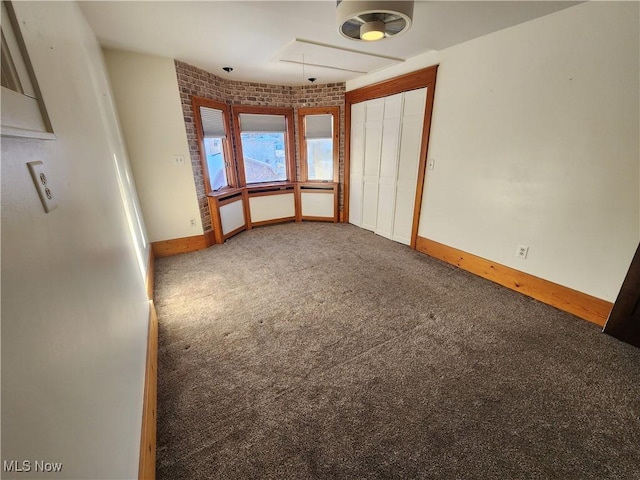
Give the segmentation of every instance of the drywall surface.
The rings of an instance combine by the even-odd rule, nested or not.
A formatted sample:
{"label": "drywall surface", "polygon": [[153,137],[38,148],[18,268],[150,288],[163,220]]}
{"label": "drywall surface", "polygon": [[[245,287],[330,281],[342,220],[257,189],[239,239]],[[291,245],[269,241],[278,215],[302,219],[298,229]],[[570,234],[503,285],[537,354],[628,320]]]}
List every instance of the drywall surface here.
{"label": "drywall surface", "polygon": [[[174,60],[167,58],[117,50],[104,49],[104,54],[116,104],[135,178],[150,241],[158,241],[191,236],[203,233],[192,167],[179,94]],[[182,156],[183,162],[176,162],[176,156]],[[190,224],[193,218],[195,225]]]}
{"label": "drywall surface", "polygon": [[[441,51],[436,60],[429,54],[423,60],[439,64],[428,157],[435,160],[435,170],[427,170],[419,230],[419,235],[609,301],[614,302],[640,238],[639,128],[639,6],[637,2],[589,2]],[[530,246],[526,261],[514,255],[519,244]]]}
{"label": "drywall surface", "polygon": [[[142,221],[133,209],[136,196],[113,107],[100,47],[75,2],[14,2],[57,140],[39,140],[2,137],[2,300],[2,460],[24,469],[24,462],[30,462],[30,472],[4,471],[1,478],[128,479],[137,477],[139,455],[148,314],[148,306],[143,275],[148,251]],[[30,177],[26,162],[42,160],[59,208],[45,214]],[[63,463],[59,473],[36,473],[36,461]]]}

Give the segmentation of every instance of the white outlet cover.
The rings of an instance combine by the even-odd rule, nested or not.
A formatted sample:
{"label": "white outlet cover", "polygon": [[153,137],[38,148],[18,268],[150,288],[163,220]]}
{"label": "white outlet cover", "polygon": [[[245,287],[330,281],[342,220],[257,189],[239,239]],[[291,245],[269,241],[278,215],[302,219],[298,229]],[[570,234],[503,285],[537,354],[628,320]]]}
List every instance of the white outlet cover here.
{"label": "white outlet cover", "polygon": [[41,161],[27,162],[29,170],[36,188],[44,209],[46,213],[48,213],[58,207],[47,177],[45,172],[43,163]]}
{"label": "white outlet cover", "polygon": [[518,245],[516,252],[516,257],[523,259],[526,259],[528,254],[529,247],[524,245]]}

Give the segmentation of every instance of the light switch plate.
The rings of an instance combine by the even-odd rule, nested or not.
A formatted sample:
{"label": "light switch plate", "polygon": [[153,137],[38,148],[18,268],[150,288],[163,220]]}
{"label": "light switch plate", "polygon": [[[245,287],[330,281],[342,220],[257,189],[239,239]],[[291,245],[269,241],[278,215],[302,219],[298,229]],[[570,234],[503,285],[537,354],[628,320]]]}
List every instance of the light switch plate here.
{"label": "light switch plate", "polygon": [[50,186],[49,181],[44,170],[44,164],[40,161],[36,161],[32,162],[28,162],[27,165],[45,211],[47,213],[57,208],[57,203]]}

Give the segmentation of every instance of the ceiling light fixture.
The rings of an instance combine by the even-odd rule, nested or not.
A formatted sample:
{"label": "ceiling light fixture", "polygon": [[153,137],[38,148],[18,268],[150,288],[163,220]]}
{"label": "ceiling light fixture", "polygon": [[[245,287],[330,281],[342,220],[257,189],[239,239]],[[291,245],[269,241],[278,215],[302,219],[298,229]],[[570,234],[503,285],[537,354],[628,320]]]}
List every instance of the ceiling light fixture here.
{"label": "ceiling light fixture", "polygon": [[226,72],[229,73],[233,71],[233,68],[229,66],[226,66],[224,67],[221,68]]}
{"label": "ceiling light fixture", "polygon": [[380,21],[372,21],[362,24],[360,27],[360,39],[367,41],[375,41],[384,38],[385,34],[385,24]]}
{"label": "ceiling light fixture", "polygon": [[346,0],[337,0],[337,18],[339,30],[344,37],[355,40],[374,41],[392,37],[407,31],[411,27],[414,1],[392,1]]}

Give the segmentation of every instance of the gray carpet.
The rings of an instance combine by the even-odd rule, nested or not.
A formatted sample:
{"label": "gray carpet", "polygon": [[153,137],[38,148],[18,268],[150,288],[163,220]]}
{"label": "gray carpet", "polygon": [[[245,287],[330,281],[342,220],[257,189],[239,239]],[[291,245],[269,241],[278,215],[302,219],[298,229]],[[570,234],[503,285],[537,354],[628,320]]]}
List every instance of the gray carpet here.
{"label": "gray carpet", "polygon": [[381,479],[404,478],[447,479],[640,479],[640,350],[601,333],[599,327],[348,224],[298,223],[257,228],[204,251],[156,260],[156,304],[160,321],[157,478],[161,480],[194,479]]}

